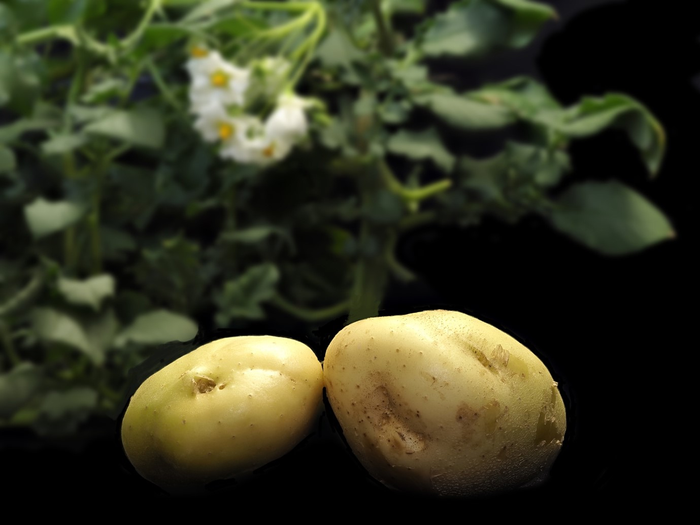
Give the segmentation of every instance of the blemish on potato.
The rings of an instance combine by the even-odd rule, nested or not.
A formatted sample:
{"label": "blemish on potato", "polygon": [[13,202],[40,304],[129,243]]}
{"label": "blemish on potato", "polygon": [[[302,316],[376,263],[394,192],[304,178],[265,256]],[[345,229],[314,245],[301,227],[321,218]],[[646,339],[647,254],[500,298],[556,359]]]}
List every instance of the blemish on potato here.
{"label": "blemish on potato", "polygon": [[494,362],[502,365],[507,367],[510,358],[510,354],[501,344],[497,344],[492,353],[492,358]]}
{"label": "blemish on potato", "polygon": [[547,407],[543,407],[538,417],[537,428],[534,440],[535,444],[540,446],[548,444],[552,442],[561,441],[563,437],[557,426],[556,418],[551,414]]}

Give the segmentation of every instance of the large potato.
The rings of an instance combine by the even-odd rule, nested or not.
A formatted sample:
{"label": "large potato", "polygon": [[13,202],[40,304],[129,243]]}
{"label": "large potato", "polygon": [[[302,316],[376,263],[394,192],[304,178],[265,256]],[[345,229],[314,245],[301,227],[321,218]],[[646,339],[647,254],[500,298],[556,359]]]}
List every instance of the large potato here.
{"label": "large potato", "polygon": [[251,471],[285,454],[309,433],[322,407],[323,378],[321,364],[311,349],[302,343],[291,339],[269,336],[241,336],[217,340],[202,346],[168,365],[147,379],[133,395],[124,415],[121,432],[124,450],[137,471],[145,478],[171,492],[199,491],[207,482],[228,478]]}
{"label": "large potato", "polygon": [[331,406],[354,453],[371,475],[386,485],[397,489],[444,496],[472,496],[516,488],[533,481],[549,470],[562,445],[566,428],[565,408],[556,383],[543,363],[528,349],[509,335],[486,323],[460,312],[437,310],[399,316],[370,318],[353,323],[338,333],[328,347],[324,362],[324,381]]}

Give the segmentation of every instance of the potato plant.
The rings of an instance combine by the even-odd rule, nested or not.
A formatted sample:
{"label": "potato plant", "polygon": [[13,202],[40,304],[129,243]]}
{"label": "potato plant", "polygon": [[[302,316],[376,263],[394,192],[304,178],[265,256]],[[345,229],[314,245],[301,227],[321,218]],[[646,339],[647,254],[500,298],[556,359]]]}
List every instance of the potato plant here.
{"label": "potato plant", "polygon": [[[599,252],[615,256],[636,252],[673,236],[672,224],[654,204],[626,185],[612,180],[568,183],[570,143],[610,128],[621,128],[638,151],[650,175],[659,172],[666,147],[663,127],[641,102],[619,92],[589,97],[565,107],[536,78],[516,77],[479,85],[443,74],[444,60],[470,64],[528,45],[556,13],[545,3],[525,0],[464,0],[441,6],[427,0],[316,2],[153,0],[126,3],[115,0],[7,0],[0,5],[0,346],[0,394],[0,423],[5,426],[29,426],[46,435],[72,434],[91,415],[116,415],[124,404],[126,374],[165,341],[190,341],[199,328],[229,327],[240,330],[276,314],[293,317],[310,327],[342,315],[352,322],[377,315],[389,281],[406,282],[416,277],[396,256],[396,245],[407,232],[428,224],[474,227],[486,216],[513,223],[530,214],[540,217],[558,231]],[[497,151],[483,155],[474,144],[481,133],[503,132]]]}

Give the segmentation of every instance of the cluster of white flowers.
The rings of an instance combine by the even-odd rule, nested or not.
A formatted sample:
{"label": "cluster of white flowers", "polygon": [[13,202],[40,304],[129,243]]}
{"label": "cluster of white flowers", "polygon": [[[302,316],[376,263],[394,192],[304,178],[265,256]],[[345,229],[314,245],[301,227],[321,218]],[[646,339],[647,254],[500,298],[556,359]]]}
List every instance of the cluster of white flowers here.
{"label": "cluster of white flowers", "polygon": [[[308,127],[305,110],[309,105],[308,101],[290,93],[277,94],[275,108],[263,122],[259,117],[245,113],[246,94],[251,83],[251,71],[234,65],[224,59],[218,52],[195,46],[191,52],[191,58],[186,65],[191,77],[190,98],[191,110],[195,117],[194,126],[206,141],[218,143],[221,157],[239,162],[263,165],[278,161],[286,157],[296,144],[306,135]],[[268,59],[262,63],[263,69],[275,69],[269,73],[277,73],[289,65],[281,59]]]}

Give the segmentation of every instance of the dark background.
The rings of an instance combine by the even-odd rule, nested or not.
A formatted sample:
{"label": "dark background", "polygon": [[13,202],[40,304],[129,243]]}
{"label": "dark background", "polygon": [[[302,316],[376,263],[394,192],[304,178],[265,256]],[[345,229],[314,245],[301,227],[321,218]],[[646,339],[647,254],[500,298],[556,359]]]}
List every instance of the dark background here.
{"label": "dark background", "polygon": [[[538,489],[470,502],[425,500],[390,493],[370,480],[346,450],[328,420],[321,421],[320,432],[289,455],[240,486],[223,488],[197,501],[198,507],[264,503],[270,511],[291,503],[298,510],[321,501],[344,511],[368,511],[373,505],[407,515],[415,510],[449,511],[550,509],[563,504],[571,515],[592,505],[611,504],[620,507],[644,497],[645,504],[669,504],[677,498],[670,489],[681,483],[675,469],[691,463],[686,451],[693,349],[698,348],[693,336],[697,257],[690,247],[697,242],[697,220],[690,211],[698,172],[700,105],[700,54],[698,20],[687,1],[551,0],[561,19],[549,23],[535,43],[523,51],[510,53],[464,73],[472,76],[476,85],[526,73],[542,79],[557,99],[568,106],[584,96],[616,92],[627,93],[647,106],[666,128],[668,152],[658,177],[651,181],[634,147],[621,132],[611,131],[572,144],[572,181],[618,179],[644,194],[670,217],[678,238],[631,256],[614,259],[597,255],[556,233],[544,221],[531,217],[512,227],[487,219],[481,227],[464,230],[427,228],[412,233],[400,245],[400,258],[422,278],[423,283],[390,288],[383,314],[402,313],[431,308],[457,309],[481,318],[520,338],[549,365],[567,402],[569,423],[565,444],[548,483]],[[172,499],[134,473],[122,452],[115,422],[95,421],[96,438],[46,445],[20,433],[2,439],[0,467],[11,490],[29,497],[58,496],[67,501],[101,501],[104,513],[137,500],[156,502],[164,508],[177,508]],[[339,326],[330,322],[313,335],[297,334],[322,355],[323,345]]]}

